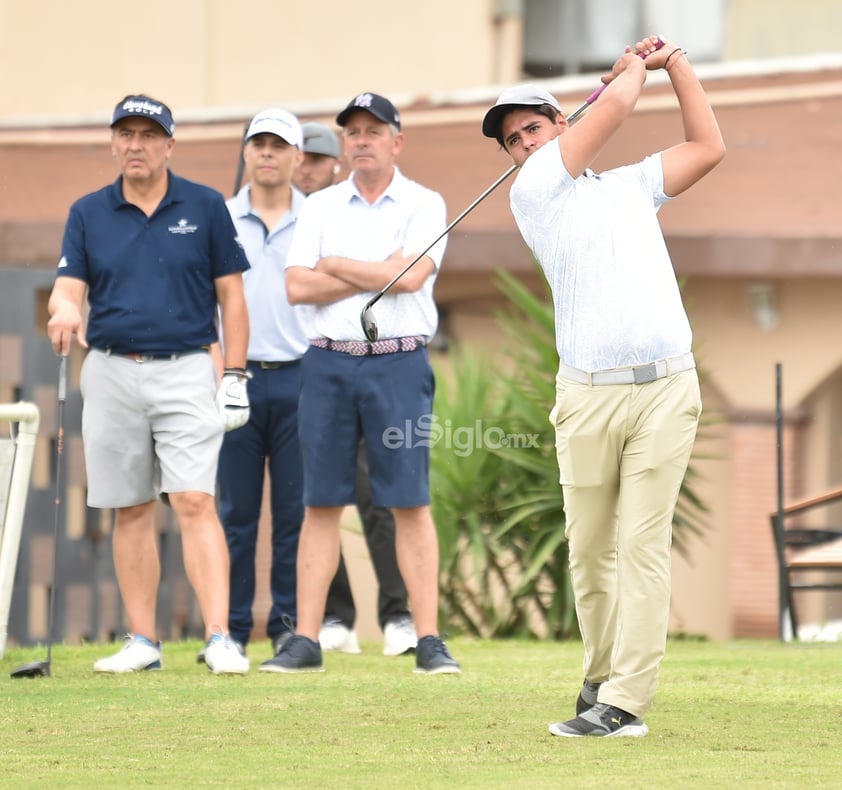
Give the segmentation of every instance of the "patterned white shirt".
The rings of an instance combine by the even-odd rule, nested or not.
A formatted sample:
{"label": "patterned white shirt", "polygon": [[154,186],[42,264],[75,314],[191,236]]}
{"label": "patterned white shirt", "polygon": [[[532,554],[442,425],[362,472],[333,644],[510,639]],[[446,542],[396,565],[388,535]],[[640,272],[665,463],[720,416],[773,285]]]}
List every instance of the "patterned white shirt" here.
{"label": "patterned white shirt", "polygon": [[589,170],[575,180],[565,168],[557,142],[551,141],[530,156],[520,169],[510,193],[511,208],[520,232],[541,266],[551,288],[554,302],[557,349],[561,362],[581,370],[594,371],[646,363],[690,352],[692,336],[675,275],[657,218],[657,211],[669,197],[663,193],[663,173],[660,153],[648,157],[642,162],[597,174]]}

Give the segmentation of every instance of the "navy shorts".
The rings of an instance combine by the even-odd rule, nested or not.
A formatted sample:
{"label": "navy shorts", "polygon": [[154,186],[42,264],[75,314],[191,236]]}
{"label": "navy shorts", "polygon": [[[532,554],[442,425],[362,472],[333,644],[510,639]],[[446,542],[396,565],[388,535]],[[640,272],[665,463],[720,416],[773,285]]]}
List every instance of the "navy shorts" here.
{"label": "navy shorts", "polygon": [[302,385],[299,406],[299,432],[304,468],[304,504],[315,507],[337,507],[356,503],[356,469],[359,439],[364,437],[368,459],[373,501],[375,505],[393,508],[411,508],[429,505],[429,458],[434,387],[434,377],[426,349],[361,357],[310,346],[302,360]]}

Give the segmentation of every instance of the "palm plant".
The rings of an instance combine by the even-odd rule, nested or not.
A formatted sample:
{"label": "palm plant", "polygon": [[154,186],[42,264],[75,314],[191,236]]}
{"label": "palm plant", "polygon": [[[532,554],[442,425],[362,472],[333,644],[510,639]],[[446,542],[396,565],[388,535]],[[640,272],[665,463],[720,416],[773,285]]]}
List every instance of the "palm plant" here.
{"label": "palm plant", "polygon": [[[442,376],[436,399],[436,418],[444,429],[432,451],[431,477],[434,515],[439,532],[442,574],[441,597],[444,618],[449,627],[481,636],[525,636],[560,639],[578,635],[569,581],[562,492],[559,483],[553,429],[547,417],[555,396],[556,351],[551,300],[537,298],[520,282],[504,271],[497,271],[497,284],[510,300],[509,308],[497,317],[501,327],[513,342],[504,373],[467,351],[456,354],[449,377]],[[695,476],[691,468],[683,484],[674,521],[674,546],[685,554],[687,533],[701,533],[706,507],[690,486]]]}

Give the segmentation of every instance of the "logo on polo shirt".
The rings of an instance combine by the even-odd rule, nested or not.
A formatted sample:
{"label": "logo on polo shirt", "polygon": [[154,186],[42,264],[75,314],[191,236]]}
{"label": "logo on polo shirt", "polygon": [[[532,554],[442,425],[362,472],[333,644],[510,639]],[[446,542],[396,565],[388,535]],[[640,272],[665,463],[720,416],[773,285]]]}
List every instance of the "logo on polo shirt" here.
{"label": "logo on polo shirt", "polygon": [[198,226],[190,223],[188,219],[184,218],[181,218],[176,225],[172,225],[168,227],[168,231],[173,234],[182,235],[194,233],[198,230]]}

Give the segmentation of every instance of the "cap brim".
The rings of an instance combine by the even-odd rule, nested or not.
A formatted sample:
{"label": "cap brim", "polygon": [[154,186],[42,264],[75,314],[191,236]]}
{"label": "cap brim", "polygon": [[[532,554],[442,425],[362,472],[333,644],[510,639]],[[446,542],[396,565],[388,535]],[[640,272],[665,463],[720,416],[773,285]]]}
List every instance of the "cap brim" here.
{"label": "cap brim", "polygon": [[482,131],[484,136],[495,139],[497,138],[500,125],[503,116],[505,112],[515,105],[496,105],[487,111],[482,123]]}
{"label": "cap brim", "polygon": [[350,115],[356,112],[366,112],[381,122],[387,124],[397,126],[398,129],[401,125],[392,118],[384,117],[380,114],[370,107],[366,107],[352,106],[344,110],[337,115],[336,120],[337,125],[341,127],[345,126]]}

